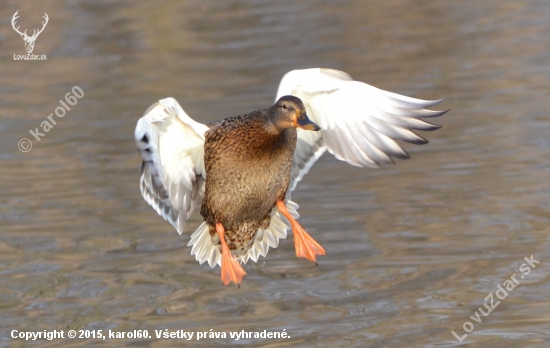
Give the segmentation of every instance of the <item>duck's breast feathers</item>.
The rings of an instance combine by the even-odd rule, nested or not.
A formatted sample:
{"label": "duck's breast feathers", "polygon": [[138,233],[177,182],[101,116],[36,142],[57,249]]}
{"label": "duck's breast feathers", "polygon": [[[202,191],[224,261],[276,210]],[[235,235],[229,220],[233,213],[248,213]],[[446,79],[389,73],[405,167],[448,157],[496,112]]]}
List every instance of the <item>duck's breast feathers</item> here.
{"label": "duck's breast feathers", "polygon": [[152,105],[138,122],[134,134],[136,144],[143,160],[140,188],[143,197],[155,210],[175,227],[178,233],[182,233],[186,222],[204,194],[204,182],[206,178],[204,167],[204,135],[208,127],[193,120],[186,114],[174,98],[166,98]]}
{"label": "duck's breast feathers", "polygon": [[425,121],[424,118],[437,117],[448,111],[435,111],[427,109],[440,103],[444,100],[421,100],[378,89],[365,83],[355,81],[346,73],[330,69],[315,68],[291,71],[284,76],[279,86],[276,100],[282,96],[290,94],[298,97],[303,101],[310,119],[321,127],[320,132],[311,132],[298,129],[298,139],[293,161],[291,190],[295,188],[296,183],[305,175],[315,161],[327,150],[339,159],[359,167],[374,167],[394,163],[393,158],[407,159],[410,155],[396,142],[399,140],[415,144],[425,144],[427,140],[416,134],[414,130],[431,131],[441,127]]}
{"label": "duck's breast feathers", "polygon": [[288,188],[293,154],[296,142],[296,129],[286,129],[276,134],[271,134],[265,130],[264,121],[260,115],[251,114],[240,117],[230,118],[217,123],[206,133],[205,152],[204,159],[208,180],[206,184],[205,198],[201,208],[201,214],[208,223],[222,222],[224,227],[239,230],[238,225],[254,221],[259,225],[268,215],[278,199],[282,199]]}
{"label": "duck's breast feathers", "polygon": [[263,109],[248,114],[231,117],[213,122],[209,124],[210,129],[206,132],[205,137],[206,139],[205,148],[207,159],[213,151],[224,154],[228,158],[237,157],[246,159],[248,158],[253,161],[252,165],[266,155],[264,152],[273,150],[274,147],[280,147],[281,141],[285,141],[282,145],[289,145],[286,142],[295,133],[295,129],[286,129],[283,131],[276,130],[273,124],[269,120],[267,113],[267,109]]}

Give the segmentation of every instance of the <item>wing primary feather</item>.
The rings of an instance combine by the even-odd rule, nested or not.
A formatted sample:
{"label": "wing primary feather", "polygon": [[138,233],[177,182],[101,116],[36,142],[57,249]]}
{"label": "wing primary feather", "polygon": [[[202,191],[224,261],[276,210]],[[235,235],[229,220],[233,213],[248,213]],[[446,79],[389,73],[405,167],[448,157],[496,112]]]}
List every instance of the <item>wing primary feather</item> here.
{"label": "wing primary feather", "polygon": [[362,135],[366,137],[369,141],[383,151],[387,153],[391,156],[395,158],[402,159],[410,159],[410,155],[393,139],[383,134],[376,131],[367,124],[365,123],[361,123],[358,128]]}
{"label": "wing primary feather", "polygon": [[380,120],[403,128],[427,131],[432,131],[441,128],[441,126],[432,124],[418,118],[412,117],[398,116],[385,111],[380,109],[375,109],[372,113],[374,117],[378,118]]}
{"label": "wing primary feather", "polygon": [[389,105],[378,105],[378,108],[384,111],[397,116],[402,116],[420,118],[429,118],[438,117],[443,115],[449,111],[449,109],[440,111],[436,110],[422,109],[405,109],[396,107]]}
{"label": "wing primary feather", "polygon": [[424,100],[410,97],[387,91],[379,89],[378,90],[382,96],[383,95],[387,97],[389,102],[395,106],[407,109],[424,109],[432,107],[437,105],[444,101],[444,98],[437,100]]}
{"label": "wing primary feather", "polygon": [[367,124],[377,131],[391,138],[401,140],[410,143],[419,145],[428,143],[428,141],[422,137],[413,132],[413,131],[396,126],[390,124],[382,121],[376,118],[371,118]]}

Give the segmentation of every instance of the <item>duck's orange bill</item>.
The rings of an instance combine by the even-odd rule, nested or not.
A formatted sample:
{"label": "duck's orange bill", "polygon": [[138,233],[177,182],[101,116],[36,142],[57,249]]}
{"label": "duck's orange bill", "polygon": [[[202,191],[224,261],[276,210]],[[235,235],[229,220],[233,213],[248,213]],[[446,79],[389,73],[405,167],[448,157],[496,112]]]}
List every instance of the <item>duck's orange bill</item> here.
{"label": "duck's orange bill", "polygon": [[298,114],[294,122],[294,125],[305,130],[317,131],[321,129],[317,124],[311,121],[305,112]]}

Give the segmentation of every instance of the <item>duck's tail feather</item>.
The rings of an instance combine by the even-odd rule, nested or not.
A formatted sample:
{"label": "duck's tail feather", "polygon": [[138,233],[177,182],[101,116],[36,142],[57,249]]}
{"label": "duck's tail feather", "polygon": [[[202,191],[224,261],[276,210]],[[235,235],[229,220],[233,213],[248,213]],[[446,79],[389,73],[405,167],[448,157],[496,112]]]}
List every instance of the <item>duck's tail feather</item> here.
{"label": "duck's tail feather", "polygon": [[221,252],[218,245],[219,241],[219,238],[217,234],[213,235],[216,240],[213,243],[210,233],[210,228],[206,222],[203,222],[195,231],[191,236],[187,246],[192,246],[191,255],[195,256],[197,261],[202,264],[207,260],[212,269],[216,265],[221,265]]}
{"label": "duck's tail feather", "polygon": [[[244,254],[234,257],[242,263],[247,263],[249,259],[256,262],[260,256],[266,256],[270,247],[277,248],[280,239],[286,239],[287,235],[287,230],[291,228],[289,223],[285,217],[281,215],[276,206],[271,213],[271,219],[269,227],[265,229],[261,228],[257,231],[252,247]],[[221,251],[219,245],[219,239],[217,235],[212,238],[210,234],[210,229],[206,222],[203,222],[191,236],[188,246],[192,246],[191,255],[195,256],[197,261],[201,264],[207,261],[212,269],[217,265],[221,266]],[[295,219],[299,218],[298,210],[298,205],[292,201],[288,200],[286,204],[289,212]]]}

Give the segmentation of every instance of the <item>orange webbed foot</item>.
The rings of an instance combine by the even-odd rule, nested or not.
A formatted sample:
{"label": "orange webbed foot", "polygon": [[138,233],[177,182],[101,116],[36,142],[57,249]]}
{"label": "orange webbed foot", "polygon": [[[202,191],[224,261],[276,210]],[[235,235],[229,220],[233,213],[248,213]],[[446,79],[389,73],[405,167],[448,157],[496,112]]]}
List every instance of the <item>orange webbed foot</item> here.
{"label": "orange webbed foot", "polygon": [[317,266],[316,255],[326,255],[324,248],[318,243],[296,222],[295,224],[292,224],[292,228],[294,236],[295,244],[296,254],[298,258],[303,257],[314,262]]}
{"label": "orange webbed foot", "polygon": [[301,226],[290,214],[286,208],[286,206],[283,201],[278,201],[277,206],[278,210],[288,219],[292,227],[292,231],[294,235],[295,245],[296,254],[298,258],[303,257],[314,262],[317,266],[316,255],[326,255],[324,248],[311,237]]}
{"label": "orange webbed foot", "polygon": [[216,227],[216,231],[219,237],[221,243],[222,249],[222,254],[221,277],[222,281],[224,285],[228,285],[232,280],[240,289],[240,284],[244,275],[246,275],[246,273],[238,262],[232,254],[225,240],[225,230],[221,224],[217,222]]}

